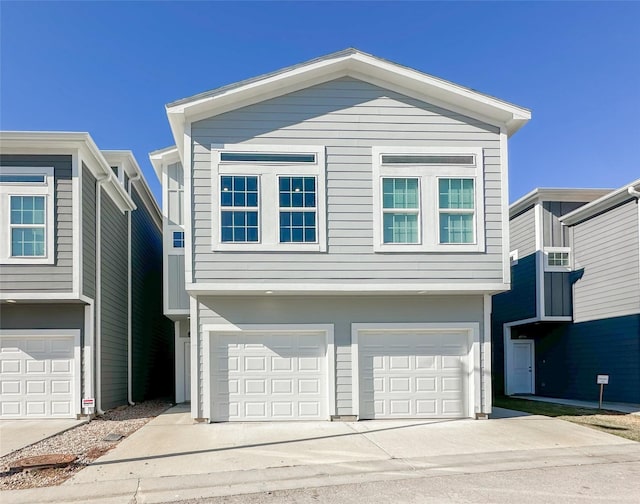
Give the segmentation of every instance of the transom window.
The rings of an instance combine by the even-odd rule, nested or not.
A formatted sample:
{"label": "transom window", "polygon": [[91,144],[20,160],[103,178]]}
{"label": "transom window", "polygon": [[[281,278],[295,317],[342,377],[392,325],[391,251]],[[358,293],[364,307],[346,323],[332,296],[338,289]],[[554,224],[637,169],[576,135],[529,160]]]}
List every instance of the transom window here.
{"label": "transom window", "polygon": [[560,271],[558,272],[570,271],[570,248],[566,247],[546,247],[544,250],[544,254],[546,259],[544,266],[545,271]]}
{"label": "transom window", "polygon": [[28,264],[51,264],[55,261],[53,251],[54,245],[54,186],[54,169],[50,167],[0,167],[0,263],[5,264],[19,263]]}
{"label": "transom window", "polygon": [[325,183],[324,148],[263,145],[230,145],[223,148],[212,146],[212,184],[215,194],[219,195],[218,201],[213,201],[212,227],[212,250],[236,250],[240,251],[263,250],[326,251],[325,206]]}
{"label": "transom window", "polygon": [[420,210],[419,205],[419,182],[417,178],[382,178],[383,217],[383,243],[418,243],[420,238],[419,227],[418,223]]}
{"label": "transom window", "polygon": [[484,165],[482,149],[465,147],[456,148],[420,147],[374,147],[372,151],[374,184],[374,252],[445,252],[475,252],[484,251]]}

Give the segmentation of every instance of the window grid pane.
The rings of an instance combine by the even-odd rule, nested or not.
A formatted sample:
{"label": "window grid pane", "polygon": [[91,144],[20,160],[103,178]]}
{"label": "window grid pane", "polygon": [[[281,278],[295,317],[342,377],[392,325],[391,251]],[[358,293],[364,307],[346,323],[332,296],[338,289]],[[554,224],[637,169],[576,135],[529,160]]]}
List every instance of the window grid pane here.
{"label": "window grid pane", "polygon": [[[286,177],[278,177],[279,203],[280,210],[279,215],[279,243],[317,243],[317,226],[316,221],[317,217],[316,206],[317,193],[315,177]],[[290,208],[295,209],[306,209],[301,211],[286,210]]]}
{"label": "window grid pane", "polygon": [[474,243],[473,214],[462,214],[440,213],[440,243],[447,244],[465,244]]}
{"label": "window grid pane", "polygon": [[176,248],[184,248],[184,232],[173,232],[173,247]]}
{"label": "window grid pane", "polygon": [[418,218],[417,214],[394,213],[386,212],[383,217],[383,239],[384,243],[397,243],[414,244],[418,243]]}
{"label": "window grid pane", "polygon": [[554,266],[569,267],[569,252],[548,252],[548,266]]}
{"label": "window grid pane", "polygon": [[258,210],[258,176],[221,176],[220,195],[220,208],[233,208],[233,210],[221,210],[221,242],[234,243],[254,243],[259,241]]}
{"label": "window grid pane", "polygon": [[439,208],[444,209],[474,209],[475,204],[474,179],[452,178],[441,178],[439,181]]}
{"label": "window grid pane", "polygon": [[43,257],[45,254],[45,232],[44,228],[33,228],[21,227],[11,229],[11,255],[14,257]]}
{"label": "window grid pane", "polygon": [[33,225],[34,224],[44,225],[45,221],[45,196],[11,196],[11,224]]}
{"label": "window grid pane", "polygon": [[418,196],[418,178],[383,178],[383,208],[398,209],[419,209]]}

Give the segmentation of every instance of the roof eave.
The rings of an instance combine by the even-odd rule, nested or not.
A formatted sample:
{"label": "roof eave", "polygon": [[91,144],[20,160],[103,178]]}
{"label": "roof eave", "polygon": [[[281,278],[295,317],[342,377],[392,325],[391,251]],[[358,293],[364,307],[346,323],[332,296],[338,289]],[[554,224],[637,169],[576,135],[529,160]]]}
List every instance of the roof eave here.
{"label": "roof eave", "polygon": [[620,204],[637,197],[629,193],[629,187],[633,188],[637,191],[640,190],[640,178],[597,199],[559,218],[562,223],[569,226],[577,224],[613,207]]}

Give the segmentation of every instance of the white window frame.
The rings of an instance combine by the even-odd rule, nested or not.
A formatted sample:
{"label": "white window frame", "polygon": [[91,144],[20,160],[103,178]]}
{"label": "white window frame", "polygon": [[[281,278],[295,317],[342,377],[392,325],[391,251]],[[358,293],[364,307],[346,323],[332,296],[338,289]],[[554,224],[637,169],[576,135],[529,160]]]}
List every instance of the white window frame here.
{"label": "white window frame", "polygon": [[[571,272],[571,264],[572,260],[571,249],[570,247],[544,247],[544,272]],[[568,264],[565,266],[549,265],[549,253],[568,253]]]}
{"label": "white window frame", "polygon": [[[223,176],[236,177],[257,177],[257,191],[258,195],[257,206],[253,207],[249,206],[222,206],[219,202],[219,195],[217,200],[219,209],[218,214],[220,225],[218,228],[218,234],[221,244],[226,245],[230,244],[237,245],[252,244],[259,243],[261,239],[261,228],[260,224],[261,208],[260,194],[262,190],[261,185],[261,177],[254,174],[235,173],[233,174],[223,174],[218,177],[218,183]],[[221,230],[222,213],[226,211],[229,212],[243,212],[246,214],[250,212],[254,212],[257,214],[258,224],[258,241],[237,241],[223,242],[221,239],[222,228]],[[249,191],[245,189],[245,194]],[[246,222],[244,227],[248,227]]]}
{"label": "white window frame", "polygon": [[[327,248],[326,239],[326,171],[324,146],[289,145],[228,144],[222,145],[213,144],[211,148],[211,182],[212,196],[211,215],[212,227],[211,246],[213,251],[234,251],[325,252]],[[258,226],[259,242],[221,242],[221,206],[219,200],[221,176],[258,176]],[[316,243],[280,243],[279,215],[280,211],[279,198],[279,176],[304,177],[314,176],[316,180]],[[282,162],[253,162],[221,161],[221,152],[283,153],[316,154],[316,163]],[[306,210],[302,208],[293,210]]]}
{"label": "white window frame", "polygon": [[[0,170],[1,175],[31,175],[44,176],[45,183],[21,182],[8,182],[0,183],[0,264],[22,264],[26,265],[37,264],[54,264],[55,256],[54,204],[55,204],[54,167],[24,167],[2,166]],[[45,256],[11,256],[11,220],[10,201],[12,196],[44,196],[45,200]]]}
{"label": "white window frame", "polygon": [[[484,173],[483,148],[467,147],[377,147],[372,148],[373,197],[374,252],[485,252]],[[419,230],[421,239],[419,244],[383,243],[382,190],[382,178],[393,178],[419,178],[420,200]],[[475,242],[467,244],[447,244],[439,243],[439,220],[440,216],[438,183],[440,178],[465,178],[474,180],[474,230]],[[438,164],[429,165],[419,164],[382,164],[382,155],[473,155],[475,160],[474,165],[460,165]]]}
{"label": "white window frame", "polygon": [[[384,215],[387,213],[396,214],[417,215],[417,223],[418,239],[416,243],[382,243],[386,246],[392,245],[404,246],[409,245],[418,246],[422,244],[422,238],[423,234],[422,225],[422,188],[421,190],[422,180],[420,176],[390,176],[384,175],[379,178],[380,200],[381,212],[380,216],[381,222],[381,242],[384,242]],[[417,179],[418,189],[418,204],[417,208],[384,208],[383,200],[384,196],[384,179]]]}

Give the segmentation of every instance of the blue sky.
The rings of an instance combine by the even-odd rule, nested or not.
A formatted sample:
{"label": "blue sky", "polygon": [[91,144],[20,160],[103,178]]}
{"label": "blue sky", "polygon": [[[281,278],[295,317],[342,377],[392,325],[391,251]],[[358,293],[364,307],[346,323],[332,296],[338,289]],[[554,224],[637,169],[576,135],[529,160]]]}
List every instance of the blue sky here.
{"label": "blue sky", "polygon": [[640,177],[637,146],[640,142],[640,2],[579,3],[425,2],[0,2],[0,128],[14,130],[50,130],[89,131],[101,149],[132,149],[157,197],[160,189],[146,154],[173,142],[163,106],[168,102],[352,46],[370,53],[532,109],[533,119],[510,140],[510,196],[511,202],[536,187],[618,187]]}

